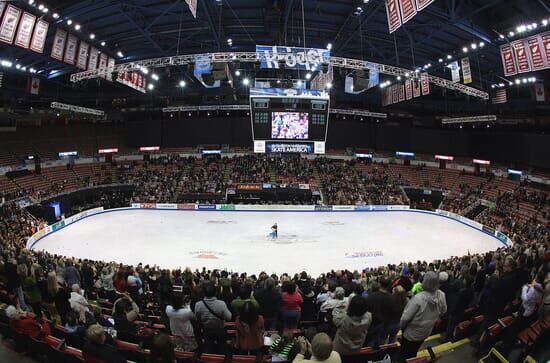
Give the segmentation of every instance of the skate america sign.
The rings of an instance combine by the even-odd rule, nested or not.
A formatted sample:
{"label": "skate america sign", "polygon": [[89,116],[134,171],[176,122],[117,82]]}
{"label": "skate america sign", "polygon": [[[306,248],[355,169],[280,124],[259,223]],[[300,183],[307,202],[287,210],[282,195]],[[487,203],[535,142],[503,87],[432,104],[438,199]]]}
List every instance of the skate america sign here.
{"label": "skate america sign", "polygon": [[323,64],[328,64],[330,56],[330,51],[327,49],[305,48],[297,47],[273,46],[257,45],[256,50],[262,69],[279,69],[282,62],[284,62],[284,68],[289,69],[315,71],[321,70]]}

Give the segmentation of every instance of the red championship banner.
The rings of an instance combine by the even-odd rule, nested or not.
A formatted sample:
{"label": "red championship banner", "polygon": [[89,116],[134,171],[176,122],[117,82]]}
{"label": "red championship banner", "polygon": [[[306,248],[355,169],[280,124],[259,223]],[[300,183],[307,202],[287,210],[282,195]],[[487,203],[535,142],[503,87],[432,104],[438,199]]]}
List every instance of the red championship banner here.
{"label": "red championship banner", "polygon": [[550,32],[546,32],[541,35],[541,38],[545,55],[545,59],[547,67],[550,67]]}
{"label": "red championship banner", "polygon": [[417,13],[415,2],[415,0],[400,0],[400,4],[402,23],[404,24],[413,18]]}
{"label": "red championship banner", "polygon": [[531,71],[531,68],[527,51],[525,44],[525,40],[521,39],[511,43],[516,57],[517,69],[519,73],[523,73]]}
{"label": "red championship banner", "polygon": [[393,92],[392,87],[387,87],[386,90],[387,104],[389,105],[393,104]]}
{"label": "red championship banner", "polygon": [[410,80],[412,81],[413,89],[413,97],[416,98],[420,97],[421,95],[421,90],[419,82],[416,80]]}
{"label": "red championship banner", "polygon": [[399,85],[393,85],[392,88],[392,103],[394,104],[399,102]]}
{"label": "red championship banner", "polygon": [[14,44],[23,48],[28,49],[29,47],[35,22],[36,22],[36,16],[26,12],[24,12],[21,18],[19,25],[18,31],[16,35]]}
{"label": "red championship banner", "polygon": [[103,53],[101,53],[99,59],[99,64],[98,68],[101,69],[103,69],[103,71],[99,71],[102,73],[100,73],[102,78],[106,78],[106,69],[105,69],[107,66],[107,55]]}
{"label": "red championship banner", "polygon": [[113,70],[114,72],[115,63],[115,59],[111,57],[109,57],[107,63],[108,71],[106,75],[106,79],[109,81],[113,81],[112,74]]}
{"label": "red championship banner", "polygon": [[405,81],[405,88],[406,100],[409,100],[413,98],[412,89],[412,79],[411,81],[410,79]]}
{"label": "red championship banner", "polygon": [[433,0],[416,0],[416,7],[418,11],[420,11],[427,7],[429,5],[435,1]]}
{"label": "red championship banner", "polygon": [[507,76],[512,76],[517,74],[518,73],[513,50],[511,46],[507,44],[508,45],[502,45],[501,48],[501,56],[503,64],[504,71],[504,75]]}
{"label": "red championship banner", "polygon": [[80,42],[80,43],[76,65],[79,69],[86,70],[89,48],[89,44],[83,41]]}
{"label": "red championship banner", "polygon": [[70,34],[68,38],[67,45],[64,57],[64,62],[69,64],[73,64],[73,66],[75,62],[78,39],[77,37],[71,34]]}
{"label": "red championship banner", "polygon": [[424,73],[426,72],[422,73],[421,72],[420,79],[422,95],[425,96],[430,94],[430,87],[428,73]]}
{"label": "red championship banner", "polygon": [[537,36],[532,36],[534,37],[527,38],[527,44],[529,49],[529,53],[531,61],[531,66],[533,70],[540,70],[546,67],[545,61],[543,55],[542,41],[541,37]]}
{"label": "red championship banner", "polygon": [[402,84],[398,85],[399,93],[399,102],[401,102],[405,101],[405,89],[404,85],[400,85]]}
{"label": "red championship banner", "polygon": [[49,26],[49,23],[42,20],[38,20],[35,27],[30,45],[30,49],[35,52],[39,53],[43,53],[44,47]]}
{"label": "red championship banner", "polygon": [[389,32],[392,33],[396,30],[402,25],[399,4],[398,0],[386,0],[387,17],[388,19]]}
{"label": "red championship banner", "polygon": [[51,57],[60,61],[64,60],[63,59],[64,50],[67,36],[67,32],[59,28],[57,28],[54,38],[51,53]]}
{"label": "red championship banner", "polygon": [[93,47],[91,47],[89,61],[88,66],[88,70],[95,70],[97,67],[99,52],[97,48]]}
{"label": "red championship banner", "polygon": [[0,26],[0,41],[5,43],[12,44],[13,42],[21,14],[21,10],[11,5],[8,5],[5,11],[5,13]]}

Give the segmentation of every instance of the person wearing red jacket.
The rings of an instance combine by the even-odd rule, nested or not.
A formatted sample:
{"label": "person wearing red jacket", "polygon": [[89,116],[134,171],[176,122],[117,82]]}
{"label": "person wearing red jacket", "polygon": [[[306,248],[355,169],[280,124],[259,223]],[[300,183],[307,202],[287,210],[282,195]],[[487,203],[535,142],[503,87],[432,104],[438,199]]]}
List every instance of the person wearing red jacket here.
{"label": "person wearing red jacket", "polygon": [[10,326],[17,332],[31,337],[35,339],[40,339],[43,337],[51,334],[51,330],[49,325],[47,322],[39,321],[25,312],[20,311],[12,305],[11,305],[6,308],[6,316],[10,321]]}

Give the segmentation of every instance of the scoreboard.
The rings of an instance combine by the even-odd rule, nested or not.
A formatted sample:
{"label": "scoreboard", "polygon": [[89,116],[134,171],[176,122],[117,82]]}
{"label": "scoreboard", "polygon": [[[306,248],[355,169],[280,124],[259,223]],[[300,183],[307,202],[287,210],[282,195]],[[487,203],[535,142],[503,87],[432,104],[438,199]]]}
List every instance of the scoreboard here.
{"label": "scoreboard", "polygon": [[327,136],[329,116],[329,94],[323,91],[296,89],[284,89],[274,88],[266,89],[252,88],[250,94],[251,117],[252,133],[256,152],[324,153],[324,146]]}

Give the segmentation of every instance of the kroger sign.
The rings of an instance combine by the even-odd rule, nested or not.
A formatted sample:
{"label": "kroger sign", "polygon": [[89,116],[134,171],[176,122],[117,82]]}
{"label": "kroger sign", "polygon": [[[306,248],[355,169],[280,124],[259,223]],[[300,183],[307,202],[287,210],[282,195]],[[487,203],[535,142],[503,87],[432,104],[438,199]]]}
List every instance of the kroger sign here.
{"label": "kroger sign", "polygon": [[326,49],[305,48],[278,46],[268,46],[256,45],[256,51],[261,61],[261,68],[274,69],[279,69],[280,63],[284,61],[284,68],[297,69],[313,71],[318,71],[322,69],[322,63],[328,63],[330,56],[330,51]]}

